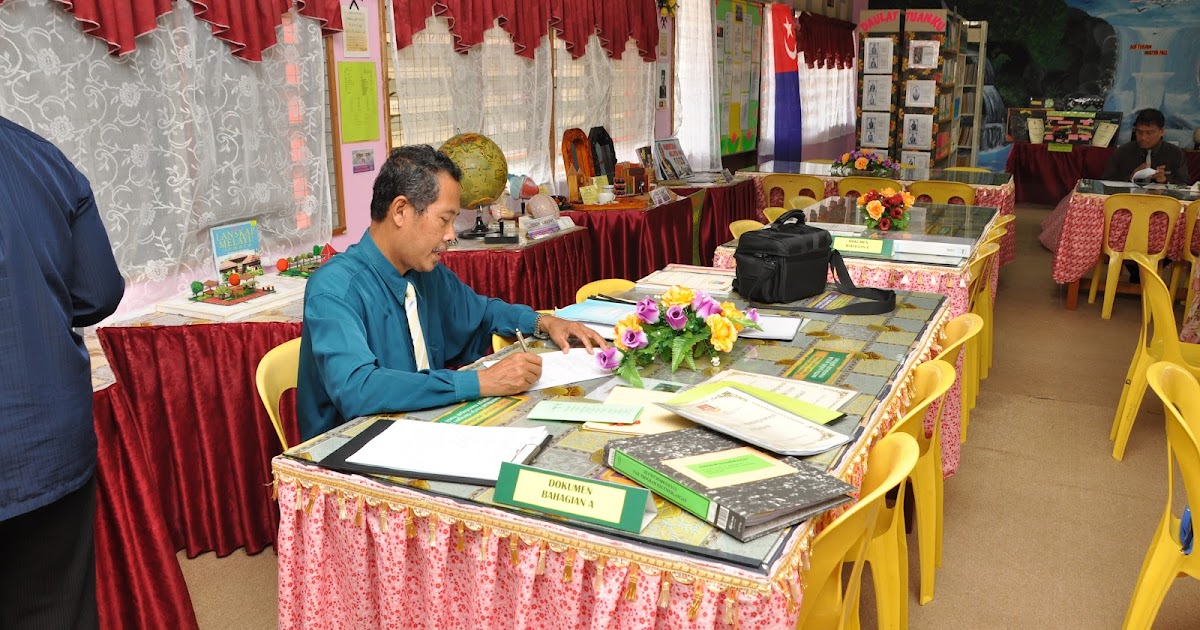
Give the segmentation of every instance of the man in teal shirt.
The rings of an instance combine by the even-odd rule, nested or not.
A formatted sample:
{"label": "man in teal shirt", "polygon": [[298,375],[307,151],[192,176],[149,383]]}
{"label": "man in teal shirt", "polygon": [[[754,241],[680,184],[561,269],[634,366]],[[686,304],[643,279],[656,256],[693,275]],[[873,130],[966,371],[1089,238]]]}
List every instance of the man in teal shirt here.
{"label": "man in teal shirt", "polygon": [[[459,211],[461,171],[448,157],[424,144],[394,149],[375,180],[371,208],[372,224],[359,242],[325,264],[307,282],[297,390],[297,412],[302,439],[309,439],[358,416],[430,408],[488,396],[522,393],[541,376],[541,359],[532,353],[516,353],[483,370],[471,372],[444,368],[470,363],[486,353],[493,332],[510,336],[518,332],[550,338],[565,350],[574,336],[592,353],[593,346],[606,347],[600,335],[578,323],[535,312],[529,307],[479,296],[439,263],[439,256],[455,238],[454,220]],[[408,312],[418,312],[419,327],[409,321]]]}

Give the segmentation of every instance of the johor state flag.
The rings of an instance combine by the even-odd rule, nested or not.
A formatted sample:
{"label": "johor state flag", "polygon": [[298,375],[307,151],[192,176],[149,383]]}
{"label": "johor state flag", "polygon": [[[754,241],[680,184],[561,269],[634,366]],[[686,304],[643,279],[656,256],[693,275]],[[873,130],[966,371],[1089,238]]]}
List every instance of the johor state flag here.
{"label": "johor state flag", "polygon": [[771,6],[771,52],[774,69],[774,93],[773,124],[775,146],[774,159],[786,161],[801,161],[802,135],[802,124],[796,38],[796,25],[791,5],[780,3]]}

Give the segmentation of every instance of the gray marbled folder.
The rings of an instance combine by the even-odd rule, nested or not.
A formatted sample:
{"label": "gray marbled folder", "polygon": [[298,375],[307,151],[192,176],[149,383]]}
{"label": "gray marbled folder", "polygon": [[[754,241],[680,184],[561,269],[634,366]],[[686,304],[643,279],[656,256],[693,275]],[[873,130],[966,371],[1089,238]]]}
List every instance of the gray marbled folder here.
{"label": "gray marbled folder", "polygon": [[852,486],[794,457],[775,457],[721,434],[700,427],[658,434],[610,441],[605,448],[605,464],[627,477],[743,542],[796,523],[851,500]]}

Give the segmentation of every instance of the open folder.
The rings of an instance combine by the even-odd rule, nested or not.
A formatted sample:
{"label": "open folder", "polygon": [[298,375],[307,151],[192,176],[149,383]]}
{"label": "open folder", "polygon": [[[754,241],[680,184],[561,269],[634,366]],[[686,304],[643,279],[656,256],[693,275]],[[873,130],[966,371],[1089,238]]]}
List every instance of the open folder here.
{"label": "open folder", "polygon": [[336,470],[486,486],[495,485],[503,462],[526,464],[532,461],[550,441],[552,436],[545,427],[494,427],[462,425],[400,419],[396,420],[378,420],[322,461],[321,466]]}

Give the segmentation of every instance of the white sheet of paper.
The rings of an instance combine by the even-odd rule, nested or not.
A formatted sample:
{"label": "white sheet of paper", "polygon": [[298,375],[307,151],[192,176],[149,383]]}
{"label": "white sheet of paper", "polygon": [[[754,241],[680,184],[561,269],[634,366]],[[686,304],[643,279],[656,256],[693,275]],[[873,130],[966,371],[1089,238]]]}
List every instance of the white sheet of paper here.
{"label": "white sheet of paper", "polygon": [[[542,358],[542,377],[530,386],[529,390],[534,391],[551,387],[571,384],[592,379],[612,377],[612,373],[598,366],[595,354],[589,354],[585,349],[575,348],[564,354],[558,351],[542,353],[538,355]],[[484,367],[489,367],[498,361],[484,361]]]}
{"label": "white sheet of paper", "polygon": [[395,420],[392,424],[345,461],[351,463],[431,475],[493,480],[497,479],[501,462],[522,463],[544,440],[548,433],[545,427],[497,427],[473,426],[410,420]]}

